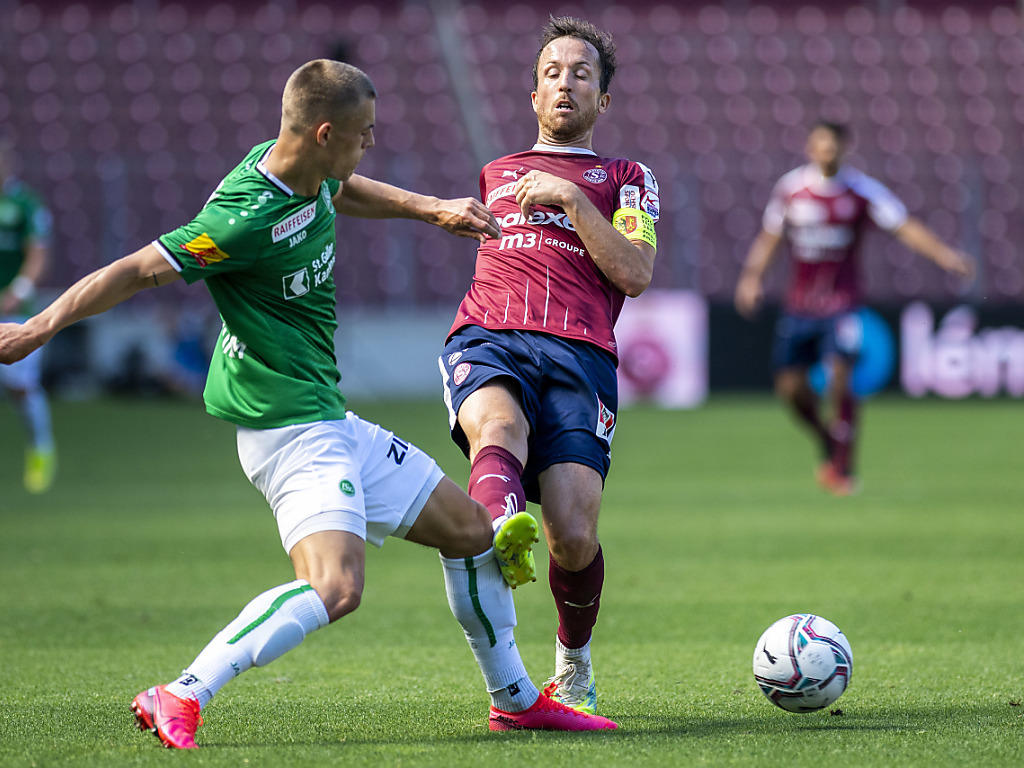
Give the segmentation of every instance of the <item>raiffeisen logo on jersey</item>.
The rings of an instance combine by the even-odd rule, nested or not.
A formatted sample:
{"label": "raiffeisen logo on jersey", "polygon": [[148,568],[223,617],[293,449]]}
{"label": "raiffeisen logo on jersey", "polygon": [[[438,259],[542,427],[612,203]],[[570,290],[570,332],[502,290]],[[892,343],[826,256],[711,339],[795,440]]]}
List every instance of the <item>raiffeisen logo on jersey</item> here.
{"label": "raiffeisen logo on jersey", "polygon": [[315,201],[273,226],[272,233],[272,241],[275,243],[290,237],[306,227],[314,220],[316,211],[316,203]]}
{"label": "raiffeisen logo on jersey", "polygon": [[511,182],[495,188],[487,196],[485,204],[489,207],[494,200],[504,197],[513,195],[515,192],[516,182]]}
{"label": "raiffeisen logo on jersey", "polygon": [[230,258],[228,254],[221,250],[213,240],[207,233],[203,233],[187,243],[178,247],[192,255],[198,265],[204,268],[210,265],[224,260]]}

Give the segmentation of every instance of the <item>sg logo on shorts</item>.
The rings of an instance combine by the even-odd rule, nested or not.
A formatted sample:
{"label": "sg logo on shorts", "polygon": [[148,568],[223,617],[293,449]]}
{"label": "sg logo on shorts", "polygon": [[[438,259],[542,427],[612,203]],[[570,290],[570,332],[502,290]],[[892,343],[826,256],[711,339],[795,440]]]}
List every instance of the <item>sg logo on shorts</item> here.
{"label": "sg logo on shorts", "polygon": [[464,382],[468,376],[471,370],[471,364],[465,362],[460,364],[454,369],[453,376],[453,383],[457,386]]}

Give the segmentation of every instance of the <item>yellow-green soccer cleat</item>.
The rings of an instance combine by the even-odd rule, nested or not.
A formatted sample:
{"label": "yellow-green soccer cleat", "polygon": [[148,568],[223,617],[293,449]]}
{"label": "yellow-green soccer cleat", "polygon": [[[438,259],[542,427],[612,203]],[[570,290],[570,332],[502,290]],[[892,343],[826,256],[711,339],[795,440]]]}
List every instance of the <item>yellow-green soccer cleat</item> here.
{"label": "yellow-green soccer cleat", "polygon": [[539,541],[537,522],[533,516],[525,512],[519,512],[505,520],[498,528],[494,537],[495,556],[506,583],[513,589],[520,585],[536,581],[536,572],[535,561],[531,546]]}
{"label": "yellow-green soccer cleat", "polygon": [[560,643],[556,639],[556,674],[546,682],[544,692],[553,699],[577,711],[592,715],[596,714],[597,700],[596,681],[589,655],[589,642],[585,652],[572,659],[566,658]]}
{"label": "yellow-green soccer cleat", "polygon": [[38,494],[46,492],[52,485],[56,469],[56,452],[52,449],[41,449],[29,448],[26,453],[24,476],[23,480],[26,490],[31,493]]}

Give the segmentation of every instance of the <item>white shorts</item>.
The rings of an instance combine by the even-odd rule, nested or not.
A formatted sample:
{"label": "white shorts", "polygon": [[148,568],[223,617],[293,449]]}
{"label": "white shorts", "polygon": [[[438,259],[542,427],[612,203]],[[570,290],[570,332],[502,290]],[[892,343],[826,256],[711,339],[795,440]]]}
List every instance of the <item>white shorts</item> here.
{"label": "white shorts", "polygon": [[[6,388],[27,391],[31,391],[40,388],[43,348],[40,347],[18,362],[8,365],[0,365],[0,385]],[[0,322],[10,322],[23,323],[25,318],[21,317],[2,317]]]}
{"label": "white shorts", "polygon": [[271,429],[237,428],[237,447],[242,468],[254,486],[264,494],[276,517],[283,547],[288,553],[299,540],[313,533],[331,530],[351,532],[380,548],[387,536],[405,537],[444,474],[432,458],[394,434],[349,412],[344,420],[323,421]]}

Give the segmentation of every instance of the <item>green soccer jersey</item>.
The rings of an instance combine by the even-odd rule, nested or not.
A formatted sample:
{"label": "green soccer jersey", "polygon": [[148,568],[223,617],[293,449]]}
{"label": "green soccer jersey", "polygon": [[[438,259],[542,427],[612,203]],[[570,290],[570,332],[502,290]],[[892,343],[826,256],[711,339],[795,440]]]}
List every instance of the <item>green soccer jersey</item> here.
{"label": "green soccer jersey", "polygon": [[52,218],[47,208],[33,191],[15,179],[9,179],[0,190],[0,292],[8,287],[21,270],[26,252],[26,246],[33,241],[48,245],[52,230]]}
{"label": "green soccer jersey", "polygon": [[345,417],[345,400],[337,386],[340,379],[334,349],[336,323],[333,272],[336,245],[335,212],[331,199],[340,187],[339,181],[325,180],[315,198],[297,196],[263,165],[273,146],[273,141],[258,145],[224,180],[192,222],[158,239],[155,244],[189,284],[204,279],[224,322],[207,378],[204,398],[209,413],[245,427],[268,428]]}

